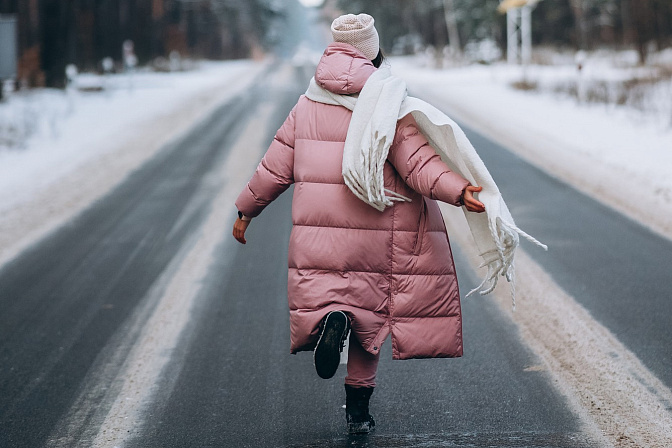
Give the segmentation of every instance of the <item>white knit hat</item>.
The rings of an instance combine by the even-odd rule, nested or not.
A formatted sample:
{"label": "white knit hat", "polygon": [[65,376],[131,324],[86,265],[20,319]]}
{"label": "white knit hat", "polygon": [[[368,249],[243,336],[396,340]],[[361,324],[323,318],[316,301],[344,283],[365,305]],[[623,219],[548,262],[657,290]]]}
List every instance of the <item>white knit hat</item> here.
{"label": "white knit hat", "polygon": [[351,14],[344,15],[337,18],[331,23],[331,29],[334,40],[352,45],[361,51],[367,59],[372,60],[377,57],[379,50],[379,37],[376,29],[374,26],[374,19],[370,15],[362,13],[357,15]]}

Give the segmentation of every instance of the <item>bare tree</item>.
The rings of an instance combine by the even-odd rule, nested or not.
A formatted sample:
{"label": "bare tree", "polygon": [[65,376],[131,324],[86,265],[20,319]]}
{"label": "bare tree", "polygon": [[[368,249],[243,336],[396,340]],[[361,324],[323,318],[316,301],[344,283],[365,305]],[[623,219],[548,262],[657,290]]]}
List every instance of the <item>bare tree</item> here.
{"label": "bare tree", "polygon": [[453,57],[459,59],[461,58],[461,49],[458,25],[456,17],[454,0],[443,0],[444,16],[449,39],[450,50]]}
{"label": "bare tree", "polygon": [[651,0],[638,0],[635,2],[631,2],[630,13],[632,19],[633,29],[633,40],[639,55],[640,63],[643,64],[646,62],[648,54],[648,48],[654,37],[655,18],[652,13]]}
{"label": "bare tree", "polygon": [[575,29],[577,46],[582,49],[586,49],[588,46],[589,39],[588,41],[589,26],[587,18],[587,10],[586,0],[569,0],[571,8],[575,21]]}

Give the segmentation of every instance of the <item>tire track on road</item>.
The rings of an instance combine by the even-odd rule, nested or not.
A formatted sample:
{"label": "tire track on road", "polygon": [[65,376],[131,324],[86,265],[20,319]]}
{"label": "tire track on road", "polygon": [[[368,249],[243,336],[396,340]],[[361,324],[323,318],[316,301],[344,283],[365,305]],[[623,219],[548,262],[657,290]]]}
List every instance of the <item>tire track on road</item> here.
{"label": "tire track on road", "polygon": [[[162,397],[169,395],[180,372],[173,370],[167,376],[164,369],[170,364],[174,370],[177,365],[173,356],[183,341],[183,333],[191,322],[193,307],[197,305],[204,279],[211,267],[213,261],[224,240],[231,237],[229,231],[235,218],[235,211],[232,206],[236,196],[257,164],[267,145],[266,135],[260,132],[274,113],[276,107],[259,93],[256,98],[260,103],[246,112],[244,123],[238,123],[241,130],[225,161],[213,172],[213,176],[225,180],[219,187],[216,195],[210,198],[208,215],[199,228],[193,231],[198,236],[174,270],[167,273],[155,292],[158,302],[150,317],[142,323],[143,329],[122,369],[117,376],[118,389],[110,398],[114,400],[92,443],[87,442],[86,446],[99,447],[123,446],[141,431],[145,416],[153,413],[152,408],[158,392]],[[283,82],[292,74],[290,66],[278,69],[274,76],[274,83]],[[160,378],[164,379],[161,390],[157,390],[156,385]],[[90,387],[97,387],[95,380]],[[73,416],[72,420],[76,422],[78,417]]]}
{"label": "tire track on road", "polygon": [[[516,261],[516,283],[517,305],[515,313],[510,309],[511,300],[508,284],[501,284],[495,292],[495,299],[475,297],[465,300],[494,300],[519,329],[522,338],[542,361],[542,365],[529,367],[548,372],[557,387],[568,399],[575,413],[582,418],[587,432],[598,439],[603,438],[604,446],[654,448],[666,448],[672,446],[672,392],[642,364],[635,354],[626,348],[608,329],[597,322],[588,311],[551,279],[549,275],[521,249]],[[480,263],[472,238],[461,212],[442,205],[442,210],[452,237],[468,257],[475,272]]]}
{"label": "tire track on road", "polygon": [[[208,202],[201,199],[213,196],[219,183],[213,183],[210,174],[226,154],[228,141],[235,140],[241,124],[250,118],[250,105],[259,100],[259,93],[254,91],[227,104],[197,126],[184,138],[169,145],[134,173],[121,185],[50,236],[0,269],[0,301],[3,311],[0,320],[0,392],[4,405],[0,413],[0,446],[40,446],[49,439],[54,445],[66,440],[65,446],[90,446],[90,439],[82,438],[109,404],[104,399],[115,391],[114,378],[139,332],[130,322],[142,326],[142,318],[158,304],[147,294],[160,278],[193,242],[193,229],[199,227],[206,215]],[[74,423],[66,415],[78,415]],[[197,140],[199,147],[192,143],[189,137]]]}

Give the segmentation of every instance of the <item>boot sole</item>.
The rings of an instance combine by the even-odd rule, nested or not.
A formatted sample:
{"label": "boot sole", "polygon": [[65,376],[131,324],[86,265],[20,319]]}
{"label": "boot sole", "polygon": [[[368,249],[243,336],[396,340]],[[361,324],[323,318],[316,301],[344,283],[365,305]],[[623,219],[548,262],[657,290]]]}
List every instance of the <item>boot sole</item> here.
{"label": "boot sole", "polygon": [[314,353],[314,362],[317,373],[321,378],[326,379],[332,378],[335,374],[340,363],[341,343],[347,335],[348,330],[347,317],[344,312],[339,311],[329,313],[325,322],[324,327],[316,346]]}

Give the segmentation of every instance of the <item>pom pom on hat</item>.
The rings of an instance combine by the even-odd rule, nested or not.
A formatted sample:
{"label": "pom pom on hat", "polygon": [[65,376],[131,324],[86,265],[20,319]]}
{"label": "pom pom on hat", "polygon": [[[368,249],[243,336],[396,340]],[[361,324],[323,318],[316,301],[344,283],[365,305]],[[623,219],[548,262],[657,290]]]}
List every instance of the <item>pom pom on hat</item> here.
{"label": "pom pom on hat", "polygon": [[344,15],[337,18],[332,22],[331,27],[332,35],[335,41],[346,43],[352,45],[361,51],[367,59],[372,60],[377,57],[379,50],[379,37],[376,29],[374,26],[374,19],[370,15],[361,13],[357,15],[351,14]]}

